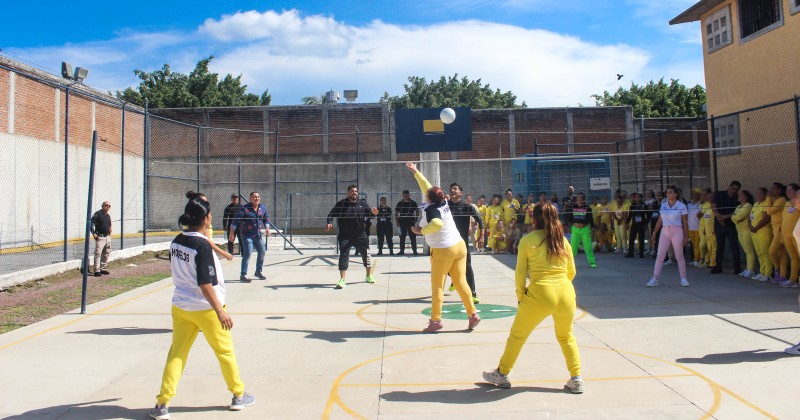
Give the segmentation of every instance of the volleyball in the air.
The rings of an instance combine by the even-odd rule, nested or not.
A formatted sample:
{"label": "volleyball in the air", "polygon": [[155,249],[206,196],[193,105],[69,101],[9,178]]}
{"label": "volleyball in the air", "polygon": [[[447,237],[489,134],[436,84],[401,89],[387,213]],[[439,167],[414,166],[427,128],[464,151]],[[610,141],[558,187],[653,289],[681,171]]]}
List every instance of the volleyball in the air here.
{"label": "volleyball in the air", "polygon": [[451,108],[444,108],[440,113],[440,117],[441,121],[445,124],[450,124],[454,122],[456,118],[456,114],[454,110]]}

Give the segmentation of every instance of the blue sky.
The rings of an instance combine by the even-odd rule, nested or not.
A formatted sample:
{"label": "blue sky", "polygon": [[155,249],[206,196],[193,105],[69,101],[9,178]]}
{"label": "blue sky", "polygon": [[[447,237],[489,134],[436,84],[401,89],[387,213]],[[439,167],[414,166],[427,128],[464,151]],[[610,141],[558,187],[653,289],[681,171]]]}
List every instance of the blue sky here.
{"label": "blue sky", "polygon": [[[4,5],[4,14],[11,16],[0,30],[0,48],[8,54],[56,71],[63,59],[90,68],[88,84],[111,91],[135,84],[134,69],[153,70],[168,62],[178,71],[190,71],[198,60],[213,54],[212,71],[241,74],[254,94],[269,88],[275,104],[295,104],[303,97],[327,90],[360,89],[362,102],[377,100],[383,92],[400,93],[406,76],[415,75],[431,78],[454,73],[482,79],[503,90],[512,90],[531,106],[570,106],[594,104],[588,95],[662,77],[677,78],[687,84],[703,84],[702,53],[698,23],[670,27],[667,22],[696,1],[692,0],[487,0],[303,1],[173,1],[103,2],[87,0],[79,7],[55,7],[33,12],[20,1]],[[618,83],[617,72],[626,76]]]}

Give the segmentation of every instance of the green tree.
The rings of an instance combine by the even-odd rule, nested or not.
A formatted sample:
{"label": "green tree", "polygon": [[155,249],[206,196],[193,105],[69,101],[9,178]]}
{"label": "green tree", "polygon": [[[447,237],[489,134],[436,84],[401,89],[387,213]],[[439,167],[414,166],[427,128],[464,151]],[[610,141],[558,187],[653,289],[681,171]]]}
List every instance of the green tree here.
{"label": "green tree", "polygon": [[499,89],[492,89],[489,84],[482,84],[481,79],[471,80],[466,77],[460,78],[457,73],[451,77],[442,76],[438,81],[427,82],[424,77],[412,76],[408,78],[408,83],[404,85],[404,94],[397,96],[391,96],[385,92],[380,102],[389,102],[393,109],[414,108],[430,108],[463,106],[478,109],[493,109],[527,107],[524,101],[521,105],[517,105],[517,97],[511,91],[503,92]]}
{"label": "green tree", "polygon": [[330,102],[326,94],[318,94],[320,95],[304,96],[301,100],[304,105],[318,105],[325,104]]}
{"label": "green tree", "polygon": [[228,74],[220,80],[220,74],[209,72],[209,63],[215,58],[211,56],[198,62],[194,70],[187,75],[172,71],[169,65],[165,64],[160,70],[149,72],[137,69],[133,72],[141,81],[136,88],[129,87],[122,91],[117,91],[116,96],[120,99],[141,106],[145,106],[145,97],[149,102],[149,106],[155,108],[163,108],[245,106],[269,106],[272,98],[268,90],[264,91],[261,96],[251,93],[247,93],[247,86],[242,84],[241,75],[235,77]]}
{"label": "green tree", "polygon": [[601,95],[596,94],[591,96],[598,106],[631,106],[635,117],[655,118],[662,117],[688,117],[705,118],[706,114],[703,110],[703,106],[706,102],[706,90],[700,85],[688,88],[673,78],[668,85],[663,78],[656,82],[652,81],[642,86],[632,83],[629,89],[619,88],[613,95],[606,91]]}

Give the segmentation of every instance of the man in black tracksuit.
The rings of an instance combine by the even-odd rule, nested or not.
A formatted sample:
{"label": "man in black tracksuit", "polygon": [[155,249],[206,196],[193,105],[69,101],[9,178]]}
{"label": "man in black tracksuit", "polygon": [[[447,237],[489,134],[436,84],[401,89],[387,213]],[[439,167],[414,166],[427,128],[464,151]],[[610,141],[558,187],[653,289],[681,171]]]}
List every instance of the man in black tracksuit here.
{"label": "man in black tracksuit", "polygon": [[628,223],[630,227],[628,252],[626,258],[634,258],[634,243],[638,235],[639,253],[639,257],[644,259],[644,252],[645,232],[650,222],[649,217],[652,212],[648,210],[648,206],[643,202],[641,194],[633,192],[632,196],[632,200],[628,217]]}
{"label": "man in black tracksuit", "polygon": [[[230,230],[234,220],[239,211],[241,207],[239,203],[239,196],[236,194],[231,194],[231,203],[225,207],[223,215],[223,228],[225,232],[225,236],[229,239]],[[227,248],[229,253],[233,254],[234,242],[228,240],[227,244]],[[236,235],[238,238],[238,233]]]}
{"label": "man in black tracksuit", "polygon": [[329,232],[333,227],[332,222],[335,217],[337,221],[338,231],[337,240],[339,248],[339,263],[340,279],[336,288],[341,289],[346,286],[346,274],[349,264],[349,253],[351,248],[355,247],[362,257],[363,263],[366,268],[366,283],[374,283],[374,279],[371,273],[372,264],[369,249],[369,244],[365,230],[365,218],[378,214],[378,209],[370,207],[365,200],[359,198],[358,189],[354,184],[348,187],[348,197],[338,201],[328,215],[326,228]]}
{"label": "man in black tracksuit", "polygon": [[393,235],[392,210],[387,204],[387,200],[386,197],[381,197],[378,209],[376,231],[377,229],[378,245],[378,255],[383,255],[383,245],[385,241],[388,246],[390,255],[394,255],[393,242]]}
{"label": "man in black tracksuit", "polygon": [[410,229],[417,223],[420,218],[419,206],[415,201],[411,199],[408,189],[402,192],[402,200],[397,203],[395,209],[395,215],[396,221],[400,229],[400,243],[398,255],[405,255],[405,244],[406,236],[409,236],[414,256],[418,255],[416,235]]}
{"label": "man in black tracksuit", "polygon": [[469,232],[472,218],[478,223],[480,231],[484,231],[484,223],[475,206],[468,204],[462,200],[463,190],[458,184],[453,183],[450,188],[448,204],[455,224],[467,248],[466,276],[468,284],[472,292],[474,303],[479,303],[477,295],[474,274],[471,264],[471,254],[469,251]]}

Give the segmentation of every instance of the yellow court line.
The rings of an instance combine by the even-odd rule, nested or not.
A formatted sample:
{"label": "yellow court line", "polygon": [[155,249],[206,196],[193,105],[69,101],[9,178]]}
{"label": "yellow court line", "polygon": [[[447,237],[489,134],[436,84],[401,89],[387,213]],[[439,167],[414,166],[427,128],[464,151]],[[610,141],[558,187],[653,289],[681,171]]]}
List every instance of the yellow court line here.
{"label": "yellow court line", "polygon": [[[452,382],[430,383],[364,383],[340,384],[340,387],[435,387],[458,386],[466,386],[475,384],[474,380],[473,382]],[[591,382],[596,381],[612,381],[635,380],[660,379],[684,377],[694,377],[694,375],[688,374],[661,375],[643,376],[623,377],[601,378],[583,378],[583,380]],[[513,384],[559,383],[564,382],[564,379],[545,379],[541,380],[515,380]]]}
{"label": "yellow court line", "polygon": [[3,350],[53,331],[60,329],[88,318],[102,313],[149,295],[173,286],[170,282],[169,284],[162,286],[150,291],[115,304],[102,309],[96,312],[84,315],[80,317],[64,323],[55,326],[31,335],[8,344],[0,346],[0,350]]}

